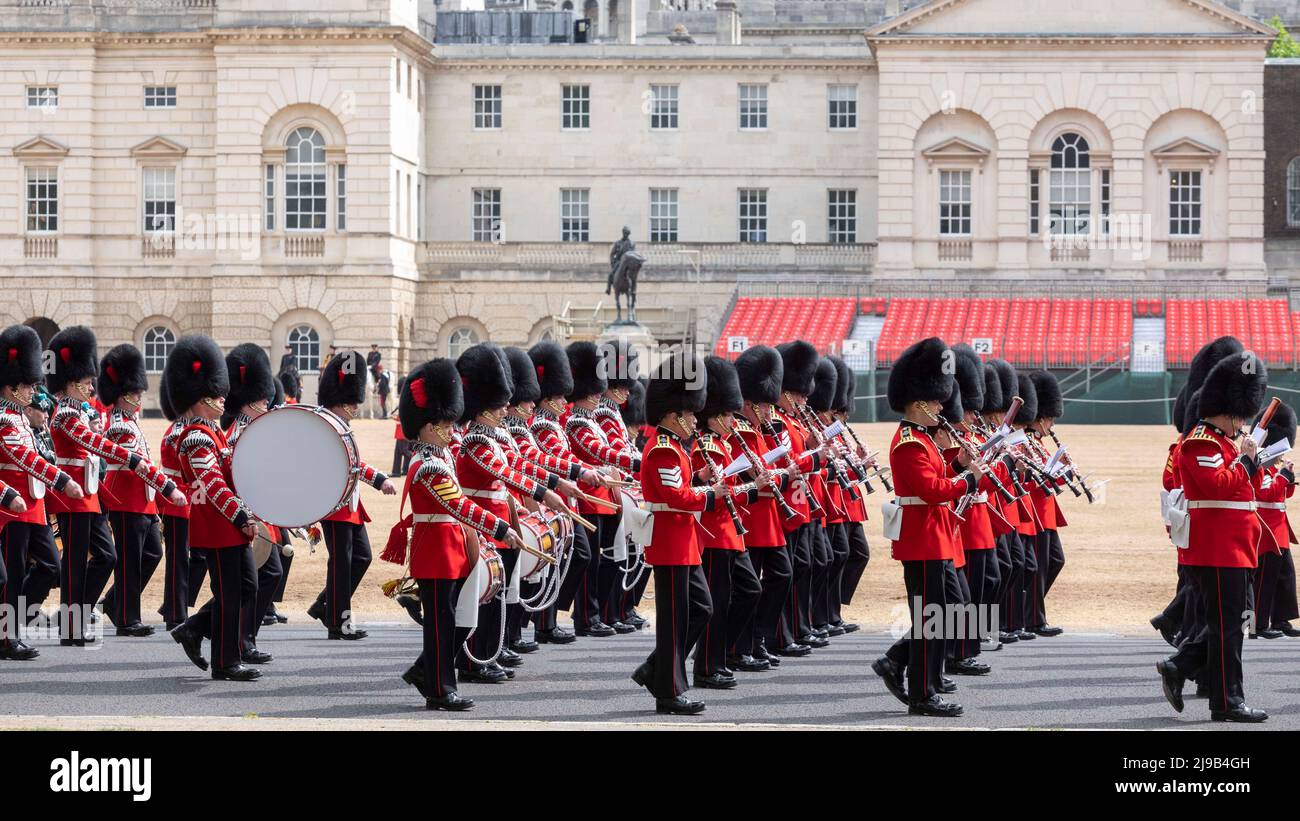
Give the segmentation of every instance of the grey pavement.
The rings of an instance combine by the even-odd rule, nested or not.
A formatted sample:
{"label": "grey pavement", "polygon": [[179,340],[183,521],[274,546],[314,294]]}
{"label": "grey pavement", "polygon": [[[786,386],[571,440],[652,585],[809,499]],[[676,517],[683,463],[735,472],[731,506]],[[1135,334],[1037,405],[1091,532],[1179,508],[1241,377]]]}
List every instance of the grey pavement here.
{"label": "grey pavement", "polygon": [[[426,712],[421,697],[399,677],[419,651],[420,630],[412,624],[364,624],[370,638],[357,642],[328,641],[320,627],[295,623],[264,628],[258,644],[276,656],[254,683],[215,682],[195,668],[165,632],[143,639],[107,637],[100,648],[65,648],[36,639],[42,655],[32,662],[0,662],[0,727],[30,726],[32,716],[119,717],[130,727],[130,717],[258,717],[272,719],[347,719],[346,726],[425,722],[524,722],[688,725],[712,724],[849,727],[1215,729],[1233,725],[1210,724],[1205,700],[1189,700],[1185,712],[1177,715],[1163,699],[1153,663],[1170,652],[1160,639],[1072,633],[1008,646],[983,658],[995,668],[990,676],[957,678],[966,715],[958,719],[911,718],[869,670],[869,664],[890,642],[888,635],[864,631],[834,639],[832,645],[766,673],[740,674],[740,687],[729,691],[692,691],[709,705],[701,717],[656,717],[650,697],[628,678],[653,645],[651,633],[583,640],[529,654],[515,681],[498,685],[464,684],[459,689],[478,703],[471,712],[454,715]],[[1300,639],[1246,642],[1247,702],[1271,713],[1266,729],[1300,729]]]}

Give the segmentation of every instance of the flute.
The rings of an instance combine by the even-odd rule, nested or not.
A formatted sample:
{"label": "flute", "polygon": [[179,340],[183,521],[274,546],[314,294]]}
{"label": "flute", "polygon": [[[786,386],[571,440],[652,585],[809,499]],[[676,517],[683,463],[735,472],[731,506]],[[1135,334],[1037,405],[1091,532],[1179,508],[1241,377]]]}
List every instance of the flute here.
{"label": "flute", "polygon": [[[801,491],[807,499],[812,513],[821,513],[823,509],[811,491],[805,474],[799,467],[797,462],[787,449],[785,456],[786,466],[794,469],[795,477]],[[763,433],[779,444],[780,440],[770,422],[760,422]]]}
{"label": "flute", "polygon": [[[743,536],[746,532],[732,496],[728,492],[723,498],[729,514],[738,535]],[[721,470],[709,454],[707,450],[702,447],[702,457],[709,469],[711,479],[714,484],[724,481]]]}
{"label": "flute", "polygon": [[[745,441],[742,435],[736,431],[733,437],[750,463],[755,472],[764,470],[764,463],[753,451]],[[783,517],[787,519],[795,518],[799,515],[784,498],[774,480],[771,484],[771,489],[777,505]]]}

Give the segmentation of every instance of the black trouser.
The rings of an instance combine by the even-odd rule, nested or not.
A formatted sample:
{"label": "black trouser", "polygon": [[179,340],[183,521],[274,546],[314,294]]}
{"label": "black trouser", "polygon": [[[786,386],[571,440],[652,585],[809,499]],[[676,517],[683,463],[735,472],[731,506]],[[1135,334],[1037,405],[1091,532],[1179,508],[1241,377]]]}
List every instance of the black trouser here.
{"label": "black trouser", "polygon": [[[1300,617],[1300,610],[1297,600],[1296,572],[1291,549],[1283,546],[1279,556],[1280,565],[1270,622],[1274,627]],[[1261,622],[1264,616],[1260,616]]]}
{"label": "black trouser", "polygon": [[562,581],[556,602],[544,611],[536,615],[534,619],[536,630],[543,631],[553,630],[557,624],[557,614],[559,610],[568,610],[572,608],[575,628],[578,624],[578,609],[575,605],[575,592],[585,577],[588,564],[594,561],[587,530],[583,527],[574,525],[573,554],[565,577]]}
{"label": "black trouser", "polygon": [[11,642],[19,639],[19,625],[26,622],[26,612],[20,613],[19,606],[23,603],[22,594],[26,572],[29,540],[33,531],[41,527],[28,522],[10,521],[0,529],[0,556],[4,574],[0,579],[0,602],[5,610],[0,615],[0,646],[6,646]]}
{"label": "black trouser", "polygon": [[1169,625],[1183,625],[1187,609],[1186,604],[1190,588],[1184,568],[1185,566],[1180,564],[1177,568],[1177,581],[1174,595],[1158,617],[1162,621]]}
{"label": "black trouser", "polygon": [[372,561],[372,553],[365,525],[353,523],[326,520],[320,523],[329,555],[326,585],[315,601],[314,608],[319,611],[323,609],[327,626],[331,629],[340,630],[351,623],[351,599]]}
{"label": "black trouser", "polygon": [[999,611],[999,621],[993,625],[996,629],[1004,629],[1006,591],[1009,585],[1013,567],[1009,540],[1013,534],[1004,533],[995,538],[995,549],[998,568],[998,584],[992,601],[998,605]]}
{"label": "black trouser", "polygon": [[269,612],[275,595],[280,588],[284,575],[280,545],[276,544],[272,546],[268,559],[256,570],[257,589],[255,598],[245,625],[247,645],[251,648],[256,646],[256,639],[264,618]]}
{"label": "black trouser", "polygon": [[198,596],[203,587],[203,581],[207,571],[207,567],[205,562],[191,560],[188,564],[187,591],[188,597],[187,605],[192,608],[196,605]]}
{"label": "black trouser", "polygon": [[[503,607],[500,599],[494,599],[488,603],[479,606],[477,625],[470,640],[470,649],[477,658],[486,659],[496,651],[501,634],[503,613]],[[519,558],[519,551],[515,549],[506,549],[498,547],[498,552],[502,560],[504,582],[507,587]],[[459,656],[461,669],[471,669],[472,663],[462,652]]]}
{"label": "black trouser", "polygon": [[423,615],[423,650],[414,664],[424,667],[426,688],[433,697],[442,697],[457,690],[456,682],[455,660],[467,630],[455,626],[455,607],[464,579],[419,579],[417,582]]}
{"label": "black trouser", "polygon": [[816,523],[809,522],[801,525],[795,530],[787,534],[787,543],[792,569],[792,577],[782,612],[780,624],[780,647],[797,641],[810,632],[811,624],[806,620],[807,611],[800,606],[808,597],[812,571],[812,531]]}
{"label": "black trouser", "polygon": [[1198,635],[1183,642],[1171,660],[1185,677],[1193,678],[1204,668],[1210,692],[1209,706],[1212,711],[1222,711],[1244,704],[1242,651],[1244,642],[1243,628],[1251,598],[1252,569],[1188,566],[1188,575],[1198,594],[1197,601],[1204,615],[1204,625]]}
{"label": "black trouser", "polygon": [[[605,552],[612,547],[619,522],[618,514],[591,514],[597,529],[594,535],[589,535],[590,559],[575,589],[571,615],[576,629],[584,630],[600,620],[604,601],[602,594],[607,592],[606,584],[612,582],[619,564],[608,557]],[[570,574],[574,572],[571,567]]]}
{"label": "black trouser", "polygon": [[935,605],[943,613],[947,604],[945,585],[949,560],[910,560],[902,562],[911,624],[909,632],[894,643],[885,654],[896,664],[907,668],[909,702],[914,705],[924,702],[935,695],[940,684],[946,644],[945,639],[927,636],[923,623],[918,623],[918,616],[924,618],[925,608]]}
{"label": "black trouser", "polygon": [[106,514],[112,527],[118,559],[113,569],[113,585],[104,596],[105,614],[114,625],[121,627],[133,626],[141,623],[141,594],[163,556],[163,550],[154,514],[112,511]]}
{"label": "black trouser", "polygon": [[[636,581],[626,589],[622,586],[626,581],[626,575],[622,575],[615,587],[614,591],[619,603],[620,620],[626,620],[632,617],[636,608],[642,600],[652,574],[649,568],[643,566]],[[632,564],[632,560],[629,556],[628,564]]]}
{"label": "black trouser", "polygon": [[[964,569],[958,569],[954,561],[950,561],[944,567],[945,579],[945,600],[949,606],[963,608],[962,612],[966,612],[964,608],[971,603],[971,596]],[[955,655],[959,649],[961,631],[945,635],[945,660],[963,657]],[[945,621],[948,615],[944,613]]]}
{"label": "black trouser", "polygon": [[84,639],[86,618],[99,599],[116,561],[114,542],[104,514],[92,512],[59,513],[57,517],[64,546],[64,556],[60,579],[60,604],[66,620],[61,627],[61,638]]}
{"label": "black trouser", "polygon": [[974,606],[970,615],[964,622],[966,631],[963,638],[956,640],[955,654],[957,658],[972,658],[980,653],[980,636],[976,634],[978,627],[987,626],[989,630],[997,631],[997,620],[989,617],[991,609],[997,606],[996,594],[1000,584],[1000,570],[995,549],[966,550],[965,557],[964,577],[969,595],[969,604]]}
{"label": "black trouser", "polygon": [[1281,562],[1279,553],[1266,552],[1259,555],[1258,566],[1254,572],[1252,583],[1254,595],[1253,606],[1254,620],[1250,628],[1251,635],[1271,627],[1271,620],[1281,567]]}
{"label": "black trouser", "polygon": [[[282,571],[271,601],[277,603],[283,601],[294,556],[281,554],[280,558]],[[292,541],[286,537],[287,544],[292,545]]]}
{"label": "black trouser", "polygon": [[26,620],[30,624],[48,597],[50,591],[58,581],[60,570],[60,555],[55,542],[52,528],[47,524],[33,524],[29,532],[27,549],[29,565],[26,578],[22,583],[22,594],[28,609]]}
{"label": "black trouser", "polygon": [[841,604],[844,572],[851,554],[851,548],[848,530],[852,523],[844,522],[827,526],[827,535],[830,545],[832,557],[824,599],[828,619],[822,624],[835,625],[842,623]]}
{"label": "black trouser", "polygon": [[1021,543],[1024,557],[1024,571],[1018,596],[1017,626],[1022,629],[1032,626],[1036,626],[1031,619],[1031,610],[1035,597],[1032,591],[1037,589],[1039,582],[1038,576],[1039,570],[1036,547],[1038,535],[1021,535],[1019,539]]}
{"label": "black trouser", "polygon": [[1044,530],[1034,537],[1034,547],[1038,571],[1035,575],[1035,584],[1027,589],[1028,599],[1028,611],[1026,620],[1029,628],[1040,628],[1048,623],[1045,605],[1045,599],[1065,563],[1062,545],[1057,530]]}
{"label": "black trouser", "polygon": [[241,661],[241,645],[245,630],[241,623],[251,608],[256,596],[256,571],[254,567],[251,547],[245,544],[219,548],[191,548],[192,553],[202,558],[208,569],[212,598],[186,620],[185,627],[212,642],[210,657],[213,668],[222,669],[238,665]]}
{"label": "black trouser", "polygon": [[702,567],[713,606],[713,610],[695,652],[694,675],[699,676],[712,675],[725,668],[728,650],[735,641],[743,625],[750,620],[761,590],[746,551],[715,548],[707,548],[703,550]]}
{"label": "black trouser", "polygon": [[746,552],[756,579],[760,580],[760,593],[750,615],[738,624],[733,642],[733,652],[737,655],[752,655],[759,652],[760,645],[765,644],[768,649],[778,649],[784,646],[778,634],[782,610],[792,578],[792,572],[788,548],[783,546],[749,548]]}
{"label": "black trouser", "polygon": [[655,648],[645,661],[651,672],[651,692],[657,698],[673,698],[689,690],[685,664],[688,655],[709,622],[712,611],[712,603],[707,582],[700,566],[671,565],[654,567],[656,616]]}
{"label": "black trouser", "polygon": [[1024,603],[1024,587],[1026,554],[1024,540],[1031,537],[1022,537],[1018,532],[1006,533],[1006,542],[1012,567],[1005,583],[1001,604],[1001,629],[1011,633],[1024,627],[1023,607]]}
{"label": "black trouser", "polygon": [[188,545],[189,519],[165,514],[162,517],[162,533],[165,550],[163,599],[158,612],[168,624],[184,622],[188,616],[188,608],[193,602],[190,593],[191,566]]}
{"label": "black trouser", "polygon": [[828,605],[831,571],[834,560],[834,550],[830,540],[829,528],[824,519],[814,523],[810,540],[812,567],[806,600],[806,619],[810,628],[824,628],[829,624],[830,616]]}
{"label": "black trouser", "polygon": [[855,593],[862,576],[869,563],[870,552],[863,524],[859,522],[847,522],[845,528],[849,544],[849,556],[844,566],[840,589],[840,603],[844,605],[851,604]]}

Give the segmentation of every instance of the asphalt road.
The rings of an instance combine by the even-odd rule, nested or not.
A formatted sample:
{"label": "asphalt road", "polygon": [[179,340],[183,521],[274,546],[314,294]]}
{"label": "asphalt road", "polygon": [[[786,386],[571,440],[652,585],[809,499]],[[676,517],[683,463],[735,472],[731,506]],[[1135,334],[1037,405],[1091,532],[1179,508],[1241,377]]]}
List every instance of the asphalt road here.
{"label": "asphalt road", "polygon": [[[869,664],[891,641],[885,634],[860,632],[840,638],[807,658],[787,660],[778,671],[741,675],[741,686],[731,691],[692,691],[709,705],[700,717],[657,717],[647,694],[630,681],[629,674],[651,648],[652,636],[644,633],[546,647],[528,656],[515,681],[497,685],[463,684],[460,691],[478,702],[471,712],[454,715],[427,712],[419,695],[399,679],[419,650],[420,630],[411,624],[365,624],[371,636],[362,642],[327,641],[322,628],[293,623],[264,629],[259,645],[276,656],[261,681],[250,683],[215,682],[195,668],[166,634],[140,639],[108,637],[100,648],[65,648],[37,639],[42,655],[32,662],[0,662],[0,727],[60,726],[55,717],[70,717],[71,726],[98,726],[86,717],[113,717],[122,726],[177,726],[167,717],[209,717],[317,720],[313,726],[381,726],[462,726],[466,724],[538,722],[696,726],[712,724],[849,727],[1218,729],[1235,725],[1210,724],[1205,700],[1189,700],[1185,713],[1177,714],[1164,702],[1153,664],[1170,651],[1159,639],[1075,633],[1013,645],[984,657],[995,668],[991,676],[957,678],[966,715],[957,719],[912,718],[869,671]],[[1300,640],[1247,641],[1246,663],[1248,703],[1271,712],[1266,729],[1300,729]]]}

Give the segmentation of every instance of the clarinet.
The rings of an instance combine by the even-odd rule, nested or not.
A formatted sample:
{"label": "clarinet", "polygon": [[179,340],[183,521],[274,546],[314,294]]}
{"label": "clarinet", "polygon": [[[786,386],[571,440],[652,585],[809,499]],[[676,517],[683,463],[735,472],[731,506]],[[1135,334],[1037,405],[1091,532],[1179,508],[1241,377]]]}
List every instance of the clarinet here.
{"label": "clarinet", "polygon": [[[760,457],[758,457],[744,440],[743,436],[736,432],[733,437],[750,463],[754,471],[762,470],[763,463]],[[779,489],[773,486],[771,490],[777,505],[784,519],[793,519],[799,515],[784,498]]]}
{"label": "clarinet", "polygon": [[[1069,455],[1067,450],[1065,457],[1070,468],[1070,475],[1074,476],[1083,492],[1086,496],[1090,504],[1096,502],[1091,489],[1088,486],[1083,476],[1077,472],[1073,458]],[[1047,434],[1057,446],[1059,448],[1064,447],[1053,430],[1049,430]]]}
{"label": "clarinet", "polygon": [[[971,443],[961,436],[952,424],[940,414],[938,418],[941,425],[957,445],[963,449],[978,463],[983,464],[983,454]],[[1007,503],[1013,503],[1016,499],[991,469],[988,474],[998,492]]]}
{"label": "clarinet", "polygon": [[[811,513],[822,513],[822,508],[809,488],[806,476],[788,451],[785,456],[786,466],[794,468],[796,480],[799,484],[800,490],[807,497]],[[781,441],[770,422],[761,422],[761,428],[763,433],[777,442]]]}
{"label": "clarinet", "polygon": [[[864,469],[854,461],[841,440],[837,438],[827,439],[836,451],[838,460],[843,463],[846,471],[851,469],[868,494],[874,493],[874,488],[870,485]],[[802,404],[797,407],[803,422],[811,430],[815,430],[821,435],[823,427],[815,412],[808,408],[806,404]],[[853,483],[840,474],[838,462],[836,466],[835,479],[844,491],[850,493],[852,498],[860,498],[860,494],[856,493]]]}
{"label": "clarinet", "polygon": [[[747,531],[744,527],[732,496],[728,493],[723,498],[729,514],[738,535],[743,536]],[[714,484],[724,481],[720,468],[705,449],[701,448],[703,461],[707,464]]]}
{"label": "clarinet", "polygon": [[[861,448],[864,452],[867,450],[865,446],[857,436],[846,420],[843,424],[844,429],[857,447]],[[876,474],[884,486],[887,492],[893,493],[893,488],[888,478],[878,469]]]}

